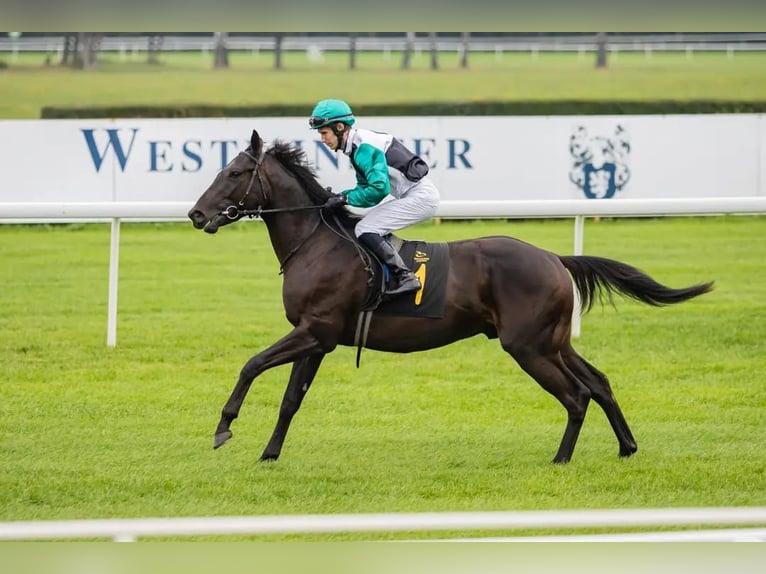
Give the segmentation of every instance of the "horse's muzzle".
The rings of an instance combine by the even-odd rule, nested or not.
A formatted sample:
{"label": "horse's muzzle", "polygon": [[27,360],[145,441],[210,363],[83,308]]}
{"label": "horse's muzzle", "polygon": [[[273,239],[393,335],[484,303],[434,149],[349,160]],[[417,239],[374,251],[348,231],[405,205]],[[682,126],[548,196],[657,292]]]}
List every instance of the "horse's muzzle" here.
{"label": "horse's muzzle", "polygon": [[192,209],[194,210],[189,211],[188,216],[191,221],[196,229],[203,229],[208,221],[207,217],[200,211]]}

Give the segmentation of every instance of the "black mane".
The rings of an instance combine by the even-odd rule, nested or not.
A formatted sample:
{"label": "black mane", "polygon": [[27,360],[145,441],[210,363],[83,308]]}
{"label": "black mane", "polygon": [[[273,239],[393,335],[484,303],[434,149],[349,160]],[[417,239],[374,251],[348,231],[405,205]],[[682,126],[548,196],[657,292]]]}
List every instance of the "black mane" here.
{"label": "black mane", "polygon": [[[280,140],[275,140],[267,152],[283,165],[299,182],[315,205],[322,205],[331,197],[336,195],[318,182],[315,169],[309,162],[305,152],[302,148]],[[348,228],[352,228],[361,217],[349,212],[341,206],[335,210]]]}
{"label": "black mane", "polygon": [[300,182],[311,198],[314,204],[320,205],[326,202],[333,194],[318,182],[315,169],[308,162],[305,151],[301,148],[280,140],[276,140],[267,152],[280,162]]}

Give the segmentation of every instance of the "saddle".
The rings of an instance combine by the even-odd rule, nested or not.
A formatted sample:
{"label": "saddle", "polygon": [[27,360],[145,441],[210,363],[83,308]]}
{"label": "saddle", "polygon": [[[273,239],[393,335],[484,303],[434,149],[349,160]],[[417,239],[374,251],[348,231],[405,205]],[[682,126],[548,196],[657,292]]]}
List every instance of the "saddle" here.
{"label": "saddle", "polygon": [[382,294],[390,271],[374,254],[361,244],[366,256],[372,264],[367,264],[368,276],[368,294],[359,312],[374,312],[381,315],[429,318],[442,318],[444,314],[444,307],[446,295],[446,284],[449,267],[448,247],[446,243],[430,243],[419,240],[405,240],[393,234],[389,234],[384,239],[390,243],[399,254],[404,262],[420,280],[422,286],[420,290],[391,296]]}
{"label": "saddle", "polygon": [[359,367],[361,351],[365,345],[373,314],[438,319],[444,316],[447,280],[449,269],[449,249],[447,242],[431,243],[419,240],[405,240],[393,234],[389,234],[383,238],[390,243],[399,254],[406,265],[413,271],[420,281],[422,286],[420,290],[391,296],[383,294],[389,271],[387,267],[363,244],[359,242],[351,230],[347,229],[333,213],[333,225],[337,231],[353,242],[363,261],[368,274],[367,285],[367,293],[358,315],[354,344],[357,348],[356,366]]}

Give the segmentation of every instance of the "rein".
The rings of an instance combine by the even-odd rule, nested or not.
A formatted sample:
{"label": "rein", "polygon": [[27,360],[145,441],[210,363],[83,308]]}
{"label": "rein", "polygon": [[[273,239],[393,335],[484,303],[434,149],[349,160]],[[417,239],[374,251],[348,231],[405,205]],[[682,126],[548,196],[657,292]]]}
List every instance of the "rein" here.
{"label": "rein", "polygon": [[[290,212],[304,210],[320,209],[325,206],[319,205],[312,205],[310,206],[302,206],[282,208],[278,208],[264,209],[259,206],[255,209],[249,210],[245,210],[239,209],[235,206],[231,206],[221,213],[232,219],[236,219],[240,217],[260,217],[261,214],[266,213]],[[231,217],[228,212],[233,209],[236,210],[236,217]]]}

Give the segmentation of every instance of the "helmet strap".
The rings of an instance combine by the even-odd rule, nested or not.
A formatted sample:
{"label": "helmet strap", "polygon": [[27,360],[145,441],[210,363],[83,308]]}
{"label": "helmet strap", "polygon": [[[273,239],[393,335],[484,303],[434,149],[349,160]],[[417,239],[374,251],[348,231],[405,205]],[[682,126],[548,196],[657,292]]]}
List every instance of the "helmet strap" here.
{"label": "helmet strap", "polygon": [[[348,130],[349,126],[340,122],[333,124],[332,129],[333,134],[336,136],[338,142],[334,151],[338,151],[342,149],[344,145],[343,136]],[[340,128],[338,126],[339,124],[344,127]]]}

